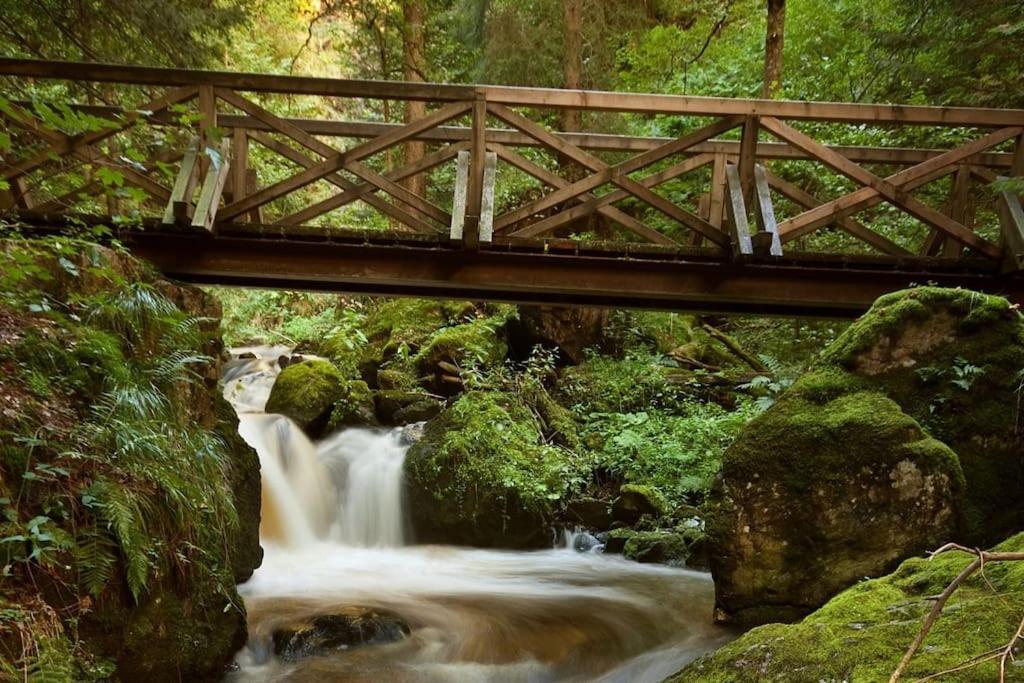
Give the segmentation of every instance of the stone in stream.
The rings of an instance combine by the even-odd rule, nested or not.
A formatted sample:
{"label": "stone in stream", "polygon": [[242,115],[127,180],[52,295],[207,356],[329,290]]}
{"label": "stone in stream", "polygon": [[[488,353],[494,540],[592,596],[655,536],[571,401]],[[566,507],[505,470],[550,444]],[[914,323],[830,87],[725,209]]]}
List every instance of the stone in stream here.
{"label": "stone in stream", "polygon": [[615,521],[630,525],[636,524],[643,516],[660,517],[667,513],[667,504],[663,496],[655,489],[648,486],[626,484],[620,487],[618,498],[614,502],[612,508],[612,516]]}
{"label": "stone in stream", "polygon": [[282,627],[274,631],[272,637],[275,655],[291,663],[302,658],[328,654],[361,646],[394,642],[407,637],[411,631],[409,625],[395,615],[373,610],[353,608],[344,613],[319,616],[303,622]]}

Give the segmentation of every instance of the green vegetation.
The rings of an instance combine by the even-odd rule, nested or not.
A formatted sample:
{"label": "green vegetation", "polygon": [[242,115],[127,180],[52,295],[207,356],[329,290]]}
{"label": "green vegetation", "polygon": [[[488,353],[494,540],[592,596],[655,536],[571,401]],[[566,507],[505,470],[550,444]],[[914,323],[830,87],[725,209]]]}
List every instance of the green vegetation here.
{"label": "green vegetation", "polygon": [[[219,397],[204,382],[217,374],[216,319],[181,310],[174,299],[185,294],[181,289],[155,279],[136,261],[93,245],[60,240],[26,242],[10,240],[0,244],[3,300],[0,304],[0,405],[0,492],[1,636],[3,675],[18,677],[26,671],[64,681],[104,679],[115,666],[125,678],[167,665],[203,675],[220,667],[244,634],[243,617],[233,585],[252,571],[247,545],[256,543],[255,520],[240,521],[236,501],[242,493],[234,485],[258,467],[250,450],[238,446],[233,423],[218,416]],[[188,585],[187,598],[176,594]]]}
{"label": "green vegetation", "polygon": [[[759,681],[790,681],[806,674],[807,680],[886,681],[920,629],[925,614],[932,608],[931,597],[940,593],[969,562],[962,553],[949,553],[931,560],[913,559],[906,561],[892,575],[859,583],[843,592],[797,625],[772,624],[756,628],[722,649],[688,666],[672,683],[739,683]],[[1024,562],[988,563],[984,577],[976,573],[956,592],[906,672],[905,680],[913,680],[973,662],[978,655],[1004,648],[1019,626],[1024,607]],[[966,682],[998,679],[998,662],[992,658],[944,677],[940,680]],[[994,549],[1013,553],[1024,550],[1024,535],[1014,536]],[[1007,681],[1017,680],[1016,667],[1010,664]]]}
{"label": "green vegetation", "polygon": [[266,412],[287,415],[305,429],[309,428],[319,420],[326,419],[335,403],[351,395],[352,391],[341,372],[328,360],[311,359],[292,364],[284,368],[275,382],[266,406]]}

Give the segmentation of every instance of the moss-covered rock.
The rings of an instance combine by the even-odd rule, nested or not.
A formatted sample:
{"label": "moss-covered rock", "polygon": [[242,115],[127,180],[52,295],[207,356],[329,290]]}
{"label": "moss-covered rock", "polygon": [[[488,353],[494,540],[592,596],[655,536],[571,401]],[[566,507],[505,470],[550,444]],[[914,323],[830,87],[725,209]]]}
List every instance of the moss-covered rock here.
{"label": "moss-covered rock", "polygon": [[665,515],[668,511],[668,503],[663,495],[654,487],[636,484],[625,484],[620,487],[618,496],[613,503],[612,514],[614,520],[629,525],[636,524],[642,517],[647,516],[655,518]]}
{"label": "moss-covered rock", "polygon": [[436,418],[428,423],[423,438],[410,449],[406,459],[406,473],[410,496],[410,505],[417,541],[424,543],[448,543],[486,547],[540,547],[548,544],[550,523],[571,486],[582,479],[586,470],[586,463],[572,452],[545,443],[532,411],[515,397],[499,393],[468,392],[457,399]]}
{"label": "moss-covered rock", "polygon": [[494,367],[504,361],[509,352],[504,329],[505,319],[503,315],[475,320],[436,331],[415,356],[414,361],[423,385],[432,392],[443,395],[453,395],[463,388],[462,370]]}
{"label": "moss-covered rock", "polygon": [[1020,407],[1008,398],[1016,391],[1024,361],[1024,327],[1019,314],[1002,298],[960,290],[923,287],[886,295],[827,348],[816,365],[759,418],[750,423],[724,457],[722,486],[709,523],[712,566],[721,613],[750,623],[801,615],[861,576],[877,576],[898,561],[929,546],[955,538],[975,545],[1024,526],[1024,508],[1002,502],[1015,499],[1024,486],[1024,448],[1016,428]]}
{"label": "moss-covered rock", "polygon": [[838,591],[865,576],[878,576],[902,559],[952,537],[959,518],[963,479],[955,453],[928,435],[891,400],[876,392],[858,392],[819,402],[796,395],[785,397],[748,425],[724,455],[723,484],[711,509],[708,531],[712,547],[711,564],[716,583],[716,596],[720,617],[743,623],[790,619],[808,613]]}
{"label": "moss-covered rock", "polygon": [[611,531],[604,552],[620,553],[628,559],[643,563],[654,563],[684,566],[689,555],[687,540],[682,534],[669,530],[638,531],[631,529],[616,529]]}
{"label": "moss-covered rock", "polygon": [[[863,683],[888,680],[920,628],[932,601],[972,559],[960,553],[950,553],[931,560],[913,559],[904,562],[892,575],[856,584],[796,625],[771,624],[756,628],[722,649],[693,663],[672,679],[670,683],[736,683],[808,681],[845,681]],[[977,573],[956,592],[910,665],[903,680],[915,680],[966,664],[980,655],[1004,648],[1018,627],[1024,610],[1024,562],[987,564],[984,578]],[[943,676],[941,680],[966,682],[998,680],[998,662],[990,658],[980,664]],[[997,549],[1008,552],[1024,552],[1024,533],[1001,544]],[[1006,681],[1021,680],[1020,666],[1010,664]]]}
{"label": "moss-covered rock", "polygon": [[374,427],[379,425],[376,414],[374,394],[365,382],[360,380],[347,380],[342,385],[343,394],[334,404],[326,428],[327,433],[350,427]]}
{"label": "moss-covered rock", "polygon": [[320,434],[326,426],[336,403],[345,399],[349,395],[350,384],[341,373],[331,362],[320,359],[311,359],[289,365],[280,372],[274,384],[266,405],[266,412],[285,415],[293,420],[305,431],[314,436]]}
{"label": "moss-covered rock", "polygon": [[567,363],[579,363],[585,358],[584,351],[595,347],[603,341],[609,318],[608,309],[535,306],[520,306],[518,315],[511,324],[511,333],[518,356],[526,358],[535,346],[557,349]]}

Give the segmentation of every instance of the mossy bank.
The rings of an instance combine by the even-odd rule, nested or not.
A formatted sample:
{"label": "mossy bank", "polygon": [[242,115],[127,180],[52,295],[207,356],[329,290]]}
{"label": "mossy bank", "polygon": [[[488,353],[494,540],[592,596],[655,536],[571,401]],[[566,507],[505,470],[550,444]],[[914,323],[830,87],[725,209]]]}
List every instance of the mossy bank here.
{"label": "mossy bank", "polygon": [[199,290],[170,283],[125,254],[86,243],[57,239],[44,241],[11,240],[0,243],[0,482],[0,548],[5,575],[0,580],[0,666],[3,677],[54,680],[218,680],[246,636],[244,611],[234,587],[259,564],[259,465],[255,454],[237,437],[234,413],[219,395],[219,305]]}

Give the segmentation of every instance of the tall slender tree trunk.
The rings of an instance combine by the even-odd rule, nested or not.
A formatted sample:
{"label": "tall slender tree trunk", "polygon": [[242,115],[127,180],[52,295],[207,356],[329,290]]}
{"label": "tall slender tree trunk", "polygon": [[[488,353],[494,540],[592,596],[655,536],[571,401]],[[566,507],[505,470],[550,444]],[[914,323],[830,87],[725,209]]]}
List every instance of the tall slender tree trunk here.
{"label": "tall slender tree trunk", "polygon": [[[567,89],[580,89],[582,85],[582,40],[581,36],[582,26],[582,0],[563,0],[564,26],[563,87]],[[562,111],[561,127],[563,131],[578,132],[581,127],[581,115],[579,110],[567,110]]]}
{"label": "tall slender tree trunk", "polygon": [[765,64],[763,90],[763,98],[774,98],[782,88],[785,8],[785,0],[767,0],[767,24],[765,50]]}
{"label": "tall slender tree trunk", "polygon": [[[425,0],[403,0],[403,79],[410,82],[424,82],[426,70],[424,20],[425,18]],[[405,143],[405,163],[412,163],[423,158],[425,154],[425,143],[418,141]],[[424,117],[426,113],[426,103],[409,101],[406,105],[404,120],[409,123]],[[421,174],[405,179],[404,184],[409,191],[425,196],[426,184],[426,176]]]}

